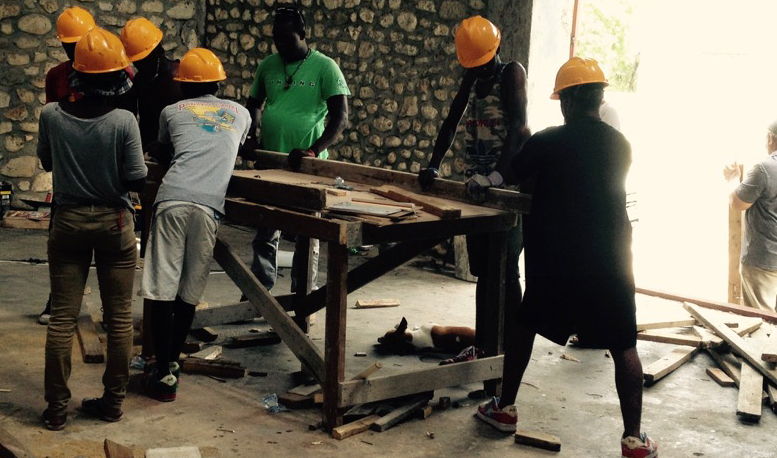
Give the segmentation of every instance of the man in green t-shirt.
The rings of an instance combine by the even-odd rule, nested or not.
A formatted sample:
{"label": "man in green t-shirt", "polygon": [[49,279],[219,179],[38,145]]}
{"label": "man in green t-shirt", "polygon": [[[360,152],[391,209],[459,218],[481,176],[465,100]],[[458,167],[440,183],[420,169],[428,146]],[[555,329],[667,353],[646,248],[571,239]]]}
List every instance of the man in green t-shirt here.
{"label": "man in green t-shirt", "polygon": [[[299,168],[302,157],[315,157],[326,159],[328,155],[326,150],[343,131],[348,117],[347,97],[350,93],[341,70],[332,59],[309,47],[306,41],[305,19],[301,11],[294,5],[281,5],[274,10],[273,39],[278,52],[261,61],[257,69],[246,107],[251,115],[251,124],[248,137],[241,151],[241,155],[249,159],[253,157],[257,148],[289,154],[289,162],[293,170]],[[274,286],[277,276],[277,249],[281,231],[260,226],[253,242],[254,257],[251,269],[262,284],[269,290]],[[310,240],[313,251],[312,262],[317,266],[318,256],[318,240]],[[292,291],[296,290],[295,286],[296,255],[292,267]],[[254,134],[261,115],[260,140],[256,142]],[[312,282],[315,286],[316,272],[314,268]]]}

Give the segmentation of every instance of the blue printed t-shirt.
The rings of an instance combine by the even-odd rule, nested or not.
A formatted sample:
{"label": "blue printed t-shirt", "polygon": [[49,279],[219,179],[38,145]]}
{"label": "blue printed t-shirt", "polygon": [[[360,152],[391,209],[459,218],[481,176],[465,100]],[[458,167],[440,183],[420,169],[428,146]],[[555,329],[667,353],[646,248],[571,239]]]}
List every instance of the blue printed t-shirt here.
{"label": "blue printed t-shirt", "polygon": [[[261,120],[261,146],[268,150],[287,153],[296,148],[307,149],[322,135],[325,127],[325,118],[328,112],[326,100],[335,95],[351,95],[341,70],[332,59],[311,48],[308,59],[284,64],[279,54],[272,54],[258,64],[250,96],[261,100],[263,94],[266,100]],[[321,159],[326,159],[328,155],[326,149],[318,154]],[[285,88],[287,78],[293,74],[292,81],[289,87]]]}
{"label": "blue printed t-shirt", "polygon": [[156,203],[172,200],[190,202],[207,206],[223,214],[225,196],[240,145],[245,141],[250,125],[250,114],[246,108],[232,101],[220,99],[212,95],[207,95],[195,98],[183,100],[164,108],[160,116],[158,142],[173,145],[174,153],[170,167],[164,178],[157,195]]}

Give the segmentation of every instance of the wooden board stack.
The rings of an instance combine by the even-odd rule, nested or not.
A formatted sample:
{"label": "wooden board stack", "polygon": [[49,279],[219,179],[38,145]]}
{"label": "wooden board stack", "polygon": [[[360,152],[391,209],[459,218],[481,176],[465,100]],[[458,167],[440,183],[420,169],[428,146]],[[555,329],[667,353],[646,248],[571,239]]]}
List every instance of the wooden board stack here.
{"label": "wooden board stack", "polygon": [[706,372],[709,377],[723,387],[737,386],[738,390],[736,412],[741,421],[751,423],[760,421],[764,400],[777,413],[777,370],[773,357],[777,352],[777,314],[751,309],[741,310],[741,306],[711,302],[692,298],[683,298],[665,293],[637,290],[641,293],[671,300],[687,299],[681,303],[657,303],[643,309],[663,317],[661,321],[638,312],[638,339],[681,345],[659,360],[645,367],[643,371],[646,385],[652,385],[675,370],[702,350],[706,351],[719,367],[707,367]]}

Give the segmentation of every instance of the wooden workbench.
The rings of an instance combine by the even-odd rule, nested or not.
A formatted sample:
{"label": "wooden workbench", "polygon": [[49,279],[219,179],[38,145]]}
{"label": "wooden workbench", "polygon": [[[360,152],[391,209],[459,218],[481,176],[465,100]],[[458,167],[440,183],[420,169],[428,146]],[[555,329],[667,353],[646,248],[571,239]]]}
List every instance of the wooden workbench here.
{"label": "wooden workbench", "polygon": [[[242,223],[267,226],[297,234],[304,241],[315,238],[328,246],[327,285],[310,293],[310,269],[300,269],[296,284],[304,286],[295,294],[275,297],[268,292],[224,240],[218,238],[214,252],[214,258],[310,373],[319,381],[324,393],[324,425],[329,430],[342,424],[342,414],[348,406],[479,381],[489,381],[486,386],[489,391],[497,391],[502,369],[504,286],[508,230],[516,224],[516,213],[528,213],[529,197],[520,193],[498,189],[489,190],[482,206],[469,203],[462,183],[438,179],[431,191],[422,193],[413,174],[339,162],[305,158],[299,172],[280,172],[287,167],[286,154],[261,152],[256,170],[234,171],[226,203],[226,218]],[[422,252],[455,235],[488,233],[489,271],[486,300],[476,312],[477,341],[488,356],[478,360],[399,374],[372,377],[365,380],[345,380],[346,305],[347,295],[410,260]],[[421,210],[416,218],[393,222],[387,219],[381,223],[351,215],[340,216],[328,211],[328,199],[342,193],[330,191],[335,177],[341,177],[350,187],[349,196],[375,200],[370,187],[390,185],[418,193],[436,205],[461,209],[460,217],[444,219]],[[394,247],[354,269],[348,270],[348,248],[354,246],[395,242]],[[324,307],[326,312],[324,349],[319,348],[306,334],[305,318]]]}

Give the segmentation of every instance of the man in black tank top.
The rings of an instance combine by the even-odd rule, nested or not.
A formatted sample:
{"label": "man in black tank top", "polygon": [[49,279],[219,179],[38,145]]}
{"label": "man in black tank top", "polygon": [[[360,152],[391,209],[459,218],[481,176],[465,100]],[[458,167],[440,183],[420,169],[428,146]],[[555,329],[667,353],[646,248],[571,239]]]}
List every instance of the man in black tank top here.
{"label": "man in black tank top", "polygon": [[[482,202],[489,187],[499,187],[510,181],[509,172],[510,163],[530,135],[526,122],[526,71],[518,62],[502,62],[499,57],[501,35],[499,29],[484,17],[476,16],[464,20],[456,33],[457,58],[466,70],[459,90],[452,103],[449,113],[438,134],[429,165],[418,174],[422,188],[427,189],[433,186],[443,159],[453,142],[458,126],[466,114],[466,137],[467,151],[465,156],[468,193],[475,202]],[[520,218],[517,225],[509,232],[505,292],[505,347],[511,345],[517,307],[521,300],[518,260],[522,247]],[[476,302],[483,305],[486,301],[487,257],[488,235],[467,235],[467,246],[471,273],[478,277]],[[477,356],[477,350],[469,352]],[[475,346],[483,345],[478,341]]]}

